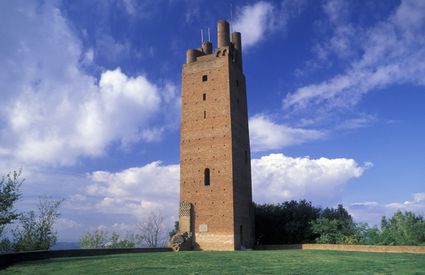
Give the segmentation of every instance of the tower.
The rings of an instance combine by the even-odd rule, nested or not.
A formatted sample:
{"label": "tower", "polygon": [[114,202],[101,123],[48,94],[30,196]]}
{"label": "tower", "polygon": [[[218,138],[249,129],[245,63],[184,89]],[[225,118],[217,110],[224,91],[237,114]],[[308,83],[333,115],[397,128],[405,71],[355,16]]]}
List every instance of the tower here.
{"label": "tower", "polygon": [[230,35],[228,22],[220,20],[217,25],[217,48],[213,50],[211,41],[203,42],[200,48],[187,50],[186,62],[183,66],[182,79],[182,105],[180,151],[180,208],[179,212],[180,232],[191,232],[195,248],[206,250],[232,250],[253,247],[254,231],[251,178],[250,152],[245,77],[243,73],[242,60],[241,33],[235,32]]}

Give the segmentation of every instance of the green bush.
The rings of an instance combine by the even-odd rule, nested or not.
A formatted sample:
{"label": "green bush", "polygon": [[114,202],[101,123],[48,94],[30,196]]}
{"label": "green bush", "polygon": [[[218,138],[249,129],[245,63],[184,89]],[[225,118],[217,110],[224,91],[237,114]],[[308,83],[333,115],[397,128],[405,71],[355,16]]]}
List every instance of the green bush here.
{"label": "green bush", "polygon": [[387,245],[425,245],[425,219],[421,216],[416,216],[415,213],[409,211],[405,212],[397,211],[392,218],[388,219],[385,217],[382,218],[381,225],[381,243]]}
{"label": "green bush", "polygon": [[126,238],[121,238],[117,233],[113,232],[110,236],[107,232],[101,230],[97,230],[92,233],[88,232],[80,239],[80,247],[84,249],[95,248],[133,248],[140,245],[141,241],[142,241],[140,236],[128,232]]}

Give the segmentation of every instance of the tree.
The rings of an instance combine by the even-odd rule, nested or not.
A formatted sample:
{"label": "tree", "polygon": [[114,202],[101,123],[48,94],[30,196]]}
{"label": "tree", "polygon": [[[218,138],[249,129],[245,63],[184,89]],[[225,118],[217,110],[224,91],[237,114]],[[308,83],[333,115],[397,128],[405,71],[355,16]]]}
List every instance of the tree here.
{"label": "tree", "polygon": [[316,220],[311,222],[313,232],[320,236],[315,240],[319,243],[338,244],[355,244],[360,242],[361,238],[361,234],[359,230],[353,220],[351,216],[343,206],[340,203],[336,209],[332,208],[327,208],[322,211],[320,218]]}
{"label": "tree", "polygon": [[113,232],[112,233],[110,240],[106,245],[109,248],[133,248],[137,246],[140,242],[141,240],[141,236],[130,233],[127,233],[127,236],[124,238],[120,238],[120,237],[117,233]]}
{"label": "tree", "polygon": [[107,233],[101,230],[97,230],[92,233],[88,232],[80,239],[80,247],[84,249],[95,248],[104,248],[107,242]]}
{"label": "tree", "polygon": [[375,226],[373,227],[368,227],[367,224],[366,224],[363,231],[362,230],[362,235],[361,244],[369,245],[373,245],[382,244],[381,237],[382,234],[379,228]]}
{"label": "tree", "polygon": [[14,204],[18,201],[22,194],[20,191],[20,188],[24,180],[25,179],[20,179],[21,174],[21,170],[19,171],[15,171],[4,176],[2,178],[0,182],[0,238],[3,234],[4,227],[8,224],[19,218],[19,214],[14,208]]}
{"label": "tree", "polygon": [[310,222],[318,218],[322,209],[312,206],[311,202],[305,200],[297,201],[290,201],[278,204],[254,204],[255,214],[255,232],[257,244],[289,244],[313,242],[317,237],[317,235],[313,233]]}
{"label": "tree", "polygon": [[330,208],[328,207],[323,210],[322,210],[320,215],[322,218],[326,218],[332,220],[338,220],[348,222],[352,222],[352,218],[350,214],[348,212],[343,206],[342,204],[338,204],[337,208]]}
{"label": "tree", "polygon": [[4,231],[7,225],[9,225],[20,217],[20,215],[14,207],[15,204],[19,199],[22,195],[20,188],[24,180],[25,179],[20,179],[21,174],[21,170],[17,171],[14,171],[1,178],[0,183],[0,252],[6,252],[12,250],[12,242],[8,239],[4,237]]}
{"label": "tree", "polygon": [[392,218],[388,219],[384,216],[381,221],[381,240],[382,244],[387,245],[425,245],[425,219],[421,216],[416,216],[414,212],[409,211],[405,212],[397,211]]}
{"label": "tree", "polygon": [[55,244],[57,239],[56,233],[53,228],[55,222],[59,216],[58,210],[63,200],[52,200],[45,198],[39,200],[38,209],[38,213],[31,211],[23,214],[20,218],[20,225],[13,232],[14,242],[12,245],[14,251],[19,251],[47,250]]}
{"label": "tree", "polygon": [[179,232],[179,221],[175,221],[174,228],[168,233],[169,237],[169,239],[170,241],[172,237],[178,232]]}
{"label": "tree", "polygon": [[162,247],[166,245],[166,241],[167,239],[164,228],[164,218],[160,212],[151,212],[147,218],[141,223],[137,225],[140,231],[140,236],[143,242],[146,246],[151,248]]}
{"label": "tree", "polygon": [[88,232],[80,239],[80,247],[84,249],[95,248],[133,248],[137,246],[140,242],[140,237],[131,233],[127,233],[126,238],[120,238],[119,234],[112,232],[111,236],[109,237],[107,232],[101,230],[97,230],[92,233]]}
{"label": "tree", "polygon": [[313,232],[320,236],[315,240],[319,243],[330,244],[355,244],[359,243],[361,238],[360,234],[357,234],[357,229],[354,223],[347,223],[341,220],[324,218],[320,218],[312,222]]}
{"label": "tree", "polygon": [[381,230],[377,227],[370,227],[364,223],[354,223],[353,219],[343,205],[339,205],[335,208],[327,208],[323,209],[312,206],[310,202],[304,200],[300,201],[291,201],[278,204],[255,204],[255,225],[257,244],[285,244],[306,243],[314,241],[319,243],[336,244],[399,245],[425,245],[425,221],[423,217],[416,215],[412,212],[404,212],[398,211],[390,218],[383,217],[381,223]]}

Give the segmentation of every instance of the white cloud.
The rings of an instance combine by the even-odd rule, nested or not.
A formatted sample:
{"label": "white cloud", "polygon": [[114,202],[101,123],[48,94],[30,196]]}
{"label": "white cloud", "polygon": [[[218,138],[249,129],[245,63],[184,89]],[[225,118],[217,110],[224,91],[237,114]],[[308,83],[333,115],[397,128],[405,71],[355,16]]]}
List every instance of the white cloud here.
{"label": "white cloud", "polygon": [[376,116],[362,113],[364,114],[359,114],[355,117],[345,120],[341,121],[337,127],[339,129],[356,129],[365,127],[369,126],[377,120]]}
{"label": "white cloud", "polygon": [[236,8],[236,17],[231,23],[232,31],[242,32],[242,42],[244,48],[248,48],[266,39],[268,35],[277,30],[285,32],[289,20],[301,14],[305,7],[307,2],[303,0],[285,0],[280,4],[276,5],[266,1],[261,1],[254,3],[256,4],[241,6],[243,7]]}
{"label": "white cloud", "polygon": [[373,206],[371,207],[379,205],[378,204],[377,202],[373,201],[366,201],[364,202],[356,202],[351,204],[351,206],[360,207],[364,207],[362,206],[368,207]]}
{"label": "white cloud", "polygon": [[110,233],[114,232],[119,234],[122,238],[126,237],[127,234],[136,233],[138,230],[137,224],[133,223],[128,224],[126,223],[115,223],[111,224],[103,224],[92,227],[91,230],[87,230],[89,231],[100,230],[110,234]]}
{"label": "white cloud", "polygon": [[277,149],[280,149],[287,146],[299,144],[309,141],[323,138],[326,134],[322,131],[309,129],[295,128],[273,122],[269,117],[260,114],[254,116],[249,119],[250,137],[251,147],[254,152]]}
{"label": "white cloud", "polygon": [[347,208],[357,222],[366,222],[372,225],[380,225],[380,221],[382,216],[391,217],[397,210],[404,211],[412,211],[419,215],[425,216],[425,192],[420,193],[416,193],[412,194],[413,199],[402,202],[381,203],[373,201],[361,202],[357,202],[350,204]]}
{"label": "white cloud", "polygon": [[62,217],[58,218],[54,225],[54,229],[60,231],[77,229],[82,227],[83,226],[79,223],[73,220],[65,218],[60,218]]}
{"label": "white cloud", "polygon": [[137,58],[138,56],[135,51],[131,46],[128,40],[121,40],[119,41],[115,39],[111,35],[104,33],[96,37],[96,41],[95,56],[99,58],[103,59],[104,63],[106,60],[110,66],[115,66],[123,60],[129,60],[132,58]]}
{"label": "white cloud", "polygon": [[402,84],[425,85],[424,74],[425,76],[425,34],[423,30],[425,26],[425,1],[404,0],[396,11],[384,21],[380,22],[368,29],[360,28],[342,30],[340,26],[346,24],[341,18],[334,15],[343,9],[333,6],[327,8],[330,19],[335,27],[335,33],[327,47],[341,56],[348,53],[348,45],[362,54],[357,58],[350,58],[350,64],[344,73],[337,75],[332,78],[317,84],[313,84],[302,87],[287,96],[283,102],[283,107],[295,110],[313,108],[320,105],[332,108],[348,107],[356,104],[365,93],[396,84]]}
{"label": "white cloud", "polygon": [[425,192],[421,193],[414,193],[413,196],[413,200],[414,198],[413,202],[418,203],[418,202],[425,203]]}
{"label": "white cloud", "polygon": [[247,48],[257,43],[262,41],[266,33],[272,30],[274,26],[275,16],[273,12],[274,6],[267,2],[260,1],[253,5],[249,5],[242,7],[234,22],[232,22],[233,31],[237,31],[243,33],[243,46]]}
{"label": "white cloud", "polygon": [[329,63],[330,56],[335,56],[342,59],[355,57],[357,48],[359,46],[358,41],[362,37],[357,37],[359,34],[355,27],[349,21],[349,12],[353,8],[349,5],[353,5],[349,1],[331,0],[325,2],[323,5],[323,9],[329,20],[329,24],[332,29],[333,34],[330,39],[315,44],[314,49],[320,61]]}
{"label": "white cloud", "polygon": [[0,109],[0,163],[15,163],[16,167],[33,164],[38,166],[49,165],[72,165],[81,157],[95,157],[103,155],[113,141],[124,146],[141,141],[154,141],[159,139],[167,125],[151,127],[152,121],[164,120],[164,116],[158,118],[160,106],[169,108],[171,114],[178,109],[178,100],[172,84],[157,85],[143,75],[131,77],[122,72],[119,68],[102,72],[99,81],[81,68],[92,62],[94,57],[93,49],[84,50],[80,41],[71,30],[67,21],[53,4],[46,2],[39,6],[33,2],[26,2],[19,6],[4,2],[1,9],[2,18],[15,28],[3,24],[0,28],[3,37],[2,52],[0,59],[0,98],[4,107]]}
{"label": "white cloud", "polygon": [[[91,182],[87,187],[83,195],[73,196],[75,204],[85,204],[89,201],[92,206],[92,211],[111,214],[129,214],[139,220],[152,211],[160,211],[171,220],[177,218],[179,189],[179,164],[165,165],[157,161],[142,166],[127,169],[117,172],[98,171],[88,174]],[[339,194],[340,189],[351,179],[360,177],[371,164],[367,163],[362,166],[352,159],[341,158],[333,159],[324,158],[312,159],[308,157],[298,158],[287,157],[282,154],[271,154],[252,161],[252,174],[254,201],[259,202],[280,202],[292,199],[326,199],[333,198]]]}
{"label": "white cloud", "polygon": [[350,180],[362,176],[366,169],[373,165],[370,163],[366,163],[362,166],[352,159],[340,158],[332,159],[326,158],[312,159],[308,157],[293,158],[280,154],[271,154],[257,159],[252,159],[252,176],[254,201],[259,202],[281,202],[287,200],[295,199],[322,200],[333,199],[338,196],[343,186]]}
{"label": "white cloud", "polygon": [[127,214],[132,214],[137,217],[141,217],[147,213],[159,209],[171,216],[176,214],[178,203],[179,177],[179,165],[163,165],[158,160],[141,167],[130,168],[119,172],[114,173],[103,171],[97,171],[90,174],[91,183],[86,190],[87,195],[100,198],[96,203],[96,209],[101,212]]}
{"label": "white cloud", "polygon": [[135,4],[134,0],[122,0],[122,3],[126,11],[129,15],[135,15],[137,11],[136,6],[136,2]]}
{"label": "white cloud", "polygon": [[401,203],[399,202],[395,202],[386,204],[385,206],[392,209],[396,210],[407,211],[411,211],[420,210],[425,211],[425,193],[414,193],[413,196],[413,200],[409,201],[405,201]]}

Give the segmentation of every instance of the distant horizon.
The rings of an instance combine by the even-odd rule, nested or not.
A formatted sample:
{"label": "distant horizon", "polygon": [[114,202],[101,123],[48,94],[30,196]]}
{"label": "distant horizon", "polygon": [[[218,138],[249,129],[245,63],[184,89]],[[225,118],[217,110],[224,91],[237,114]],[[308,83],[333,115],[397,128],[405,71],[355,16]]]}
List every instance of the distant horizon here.
{"label": "distant horizon", "polygon": [[34,1],[0,1],[2,43],[0,47],[0,99],[4,106],[0,110],[0,175],[22,168],[25,181],[22,186],[23,196],[17,204],[19,212],[34,209],[41,195],[65,200],[59,211],[61,215],[55,227],[58,232],[58,241],[76,242],[87,232],[98,229],[121,234],[137,230],[136,225],[150,213],[160,211],[170,229],[178,218],[181,72],[188,48],[199,48],[201,41],[200,31],[210,28],[213,48],[217,47],[215,32],[218,19],[229,20],[233,31],[241,31],[244,73],[246,77],[252,165],[253,199],[255,203],[278,203],[290,200],[306,199],[316,206],[329,207],[343,204],[356,221],[378,226],[382,216],[390,216],[398,210],[425,215],[425,30],[425,0],[359,1],[338,0],[233,1],[232,6],[226,1],[146,1],[124,0],[71,2],[67,1],[42,2]]}

